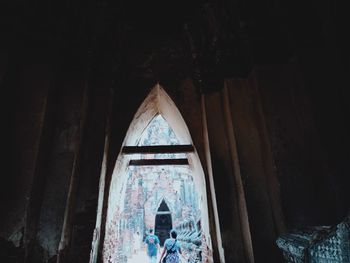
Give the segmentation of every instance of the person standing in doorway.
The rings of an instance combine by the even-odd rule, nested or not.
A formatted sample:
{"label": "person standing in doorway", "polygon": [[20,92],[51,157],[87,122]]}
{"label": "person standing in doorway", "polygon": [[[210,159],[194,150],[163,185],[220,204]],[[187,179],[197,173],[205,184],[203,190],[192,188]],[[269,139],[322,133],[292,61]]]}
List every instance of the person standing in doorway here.
{"label": "person standing in doorway", "polygon": [[153,229],[150,229],[149,231],[149,235],[145,238],[145,242],[147,245],[147,253],[149,257],[150,261],[148,262],[152,263],[156,263],[157,259],[157,255],[160,248],[160,243],[159,238],[155,235],[153,233]]}

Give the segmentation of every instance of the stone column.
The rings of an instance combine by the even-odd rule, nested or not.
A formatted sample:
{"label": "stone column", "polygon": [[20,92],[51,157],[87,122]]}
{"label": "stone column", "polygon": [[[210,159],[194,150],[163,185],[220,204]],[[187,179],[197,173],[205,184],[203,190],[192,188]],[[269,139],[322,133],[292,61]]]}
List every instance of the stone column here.
{"label": "stone column", "polygon": [[74,152],[74,158],[71,175],[70,179],[65,211],[61,237],[58,249],[57,263],[61,263],[66,261],[65,258],[67,254],[67,250],[70,244],[70,239],[72,231],[72,222],[77,192],[77,186],[80,174],[80,166],[81,150],[84,136],[86,121],[88,113],[88,104],[89,100],[88,95],[88,84],[86,83],[84,90],[81,107],[80,122],[78,127],[78,131],[76,137],[76,144]]}
{"label": "stone column", "polygon": [[214,256],[214,261],[218,261],[222,263],[225,262],[224,251],[222,245],[221,235],[219,218],[218,214],[217,205],[216,195],[213,177],[213,173],[211,155],[209,141],[207,121],[206,107],[205,102],[205,95],[201,95],[202,123],[203,123],[204,149],[206,161],[208,178],[207,183],[209,214],[209,220],[211,220],[210,224],[211,228],[211,235],[214,240],[213,244]]}
{"label": "stone column", "polygon": [[278,197],[278,186],[276,177],[273,169],[274,165],[263,114],[260,103],[260,98],[254,80],[254,75],[246,79],[232,79],[226,81],[225,96],[227,96],[226,103],[231,112],[231,120],[237,143],[237,150],[246,196],[255,261],[260,262],[278,262],[280,259],[280,255],[275,243],[277,237],[283,224],[280,205]]}
{"label": "stone column", "polygon": [[243,187],[241,171],[238,154],[236,138],[233,124],[232,119],[231,110],[229,102],[229,96],[226,84],[221,93],[223,108],[224,117],[225,121],[227,137],[229,145],[229,149],[235,184],[235,191],[237,196],[238,208],[240,223],[242,234],[244,254],[245,254],[246,262],[253,263],[254,259],[252,244],[249,222],[249,220],[246,201],[244,187]]}

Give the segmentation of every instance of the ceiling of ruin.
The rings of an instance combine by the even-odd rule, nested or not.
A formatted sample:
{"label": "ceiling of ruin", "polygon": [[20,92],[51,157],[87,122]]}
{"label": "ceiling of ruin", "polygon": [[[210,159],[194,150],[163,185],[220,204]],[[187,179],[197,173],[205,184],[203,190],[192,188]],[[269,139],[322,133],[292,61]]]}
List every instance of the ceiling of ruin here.
{"label": "ceiling of ruin", "polygon": [[299,47],[323,45],[324,38],[327,34],[325,24],[329,19],[326,14],[321,12],[322,6],[318,7],[313,3],[299,0],[293,1],[263,1],[259,0],[211,1],[198,0],[188,1],[182,0],[170,2],[157,0],[151,1],[92,0],[86,1],[7,1],[7,5],[0,17],[5,40],[1,44],[3,50],[9,50],[8,54],[32,61],[42,61],[70,67],[75,70],[91,70],[106,77],[114,75],[155,80],[163,83],[176,81],[192,76],[201,90],[205,91],[214,86],[221,86],[223,78],[247,75],[256,64],[284,63],[290,60]]}

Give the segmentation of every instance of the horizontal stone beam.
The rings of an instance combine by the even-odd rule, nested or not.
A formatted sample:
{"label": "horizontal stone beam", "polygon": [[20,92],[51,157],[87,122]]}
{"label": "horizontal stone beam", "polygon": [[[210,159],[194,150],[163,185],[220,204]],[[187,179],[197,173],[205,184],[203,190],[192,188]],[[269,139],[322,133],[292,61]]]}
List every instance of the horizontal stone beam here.
{"label": "horizontal stone beam", "polygon": [[122,149],[122,153],[125,154],[154,154],[161,153],[159,154],[179,153],[184,153],[191,152],[195,151],[193,145],[158,145],[154,146],[124,146]]}
{"label": "horizontal stone beam", "polygon": [[181,158],[179,159],[150,159],[134,160],[130,160],[129,165],[132,166],[142,166],[161,165],[188,165],[189,163],[187,158]]}

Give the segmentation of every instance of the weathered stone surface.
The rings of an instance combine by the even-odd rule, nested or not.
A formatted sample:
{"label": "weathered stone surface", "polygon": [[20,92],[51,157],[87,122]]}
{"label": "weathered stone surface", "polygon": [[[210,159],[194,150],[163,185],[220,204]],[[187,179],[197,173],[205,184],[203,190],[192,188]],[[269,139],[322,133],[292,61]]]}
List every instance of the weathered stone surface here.
{"label": "weathered stone surface", "polygon": [[295,262],[299,263],[306,262],[314,263],[319,262],[323,263],[330,262],[335,262],[344,263],[350,261],[350,243],[349,239],[350,233],[349,216],[335,226],[318,226],[301,228],[290,232],[279,237],[276,242],[278,246],[283,252],[286,262]]}

